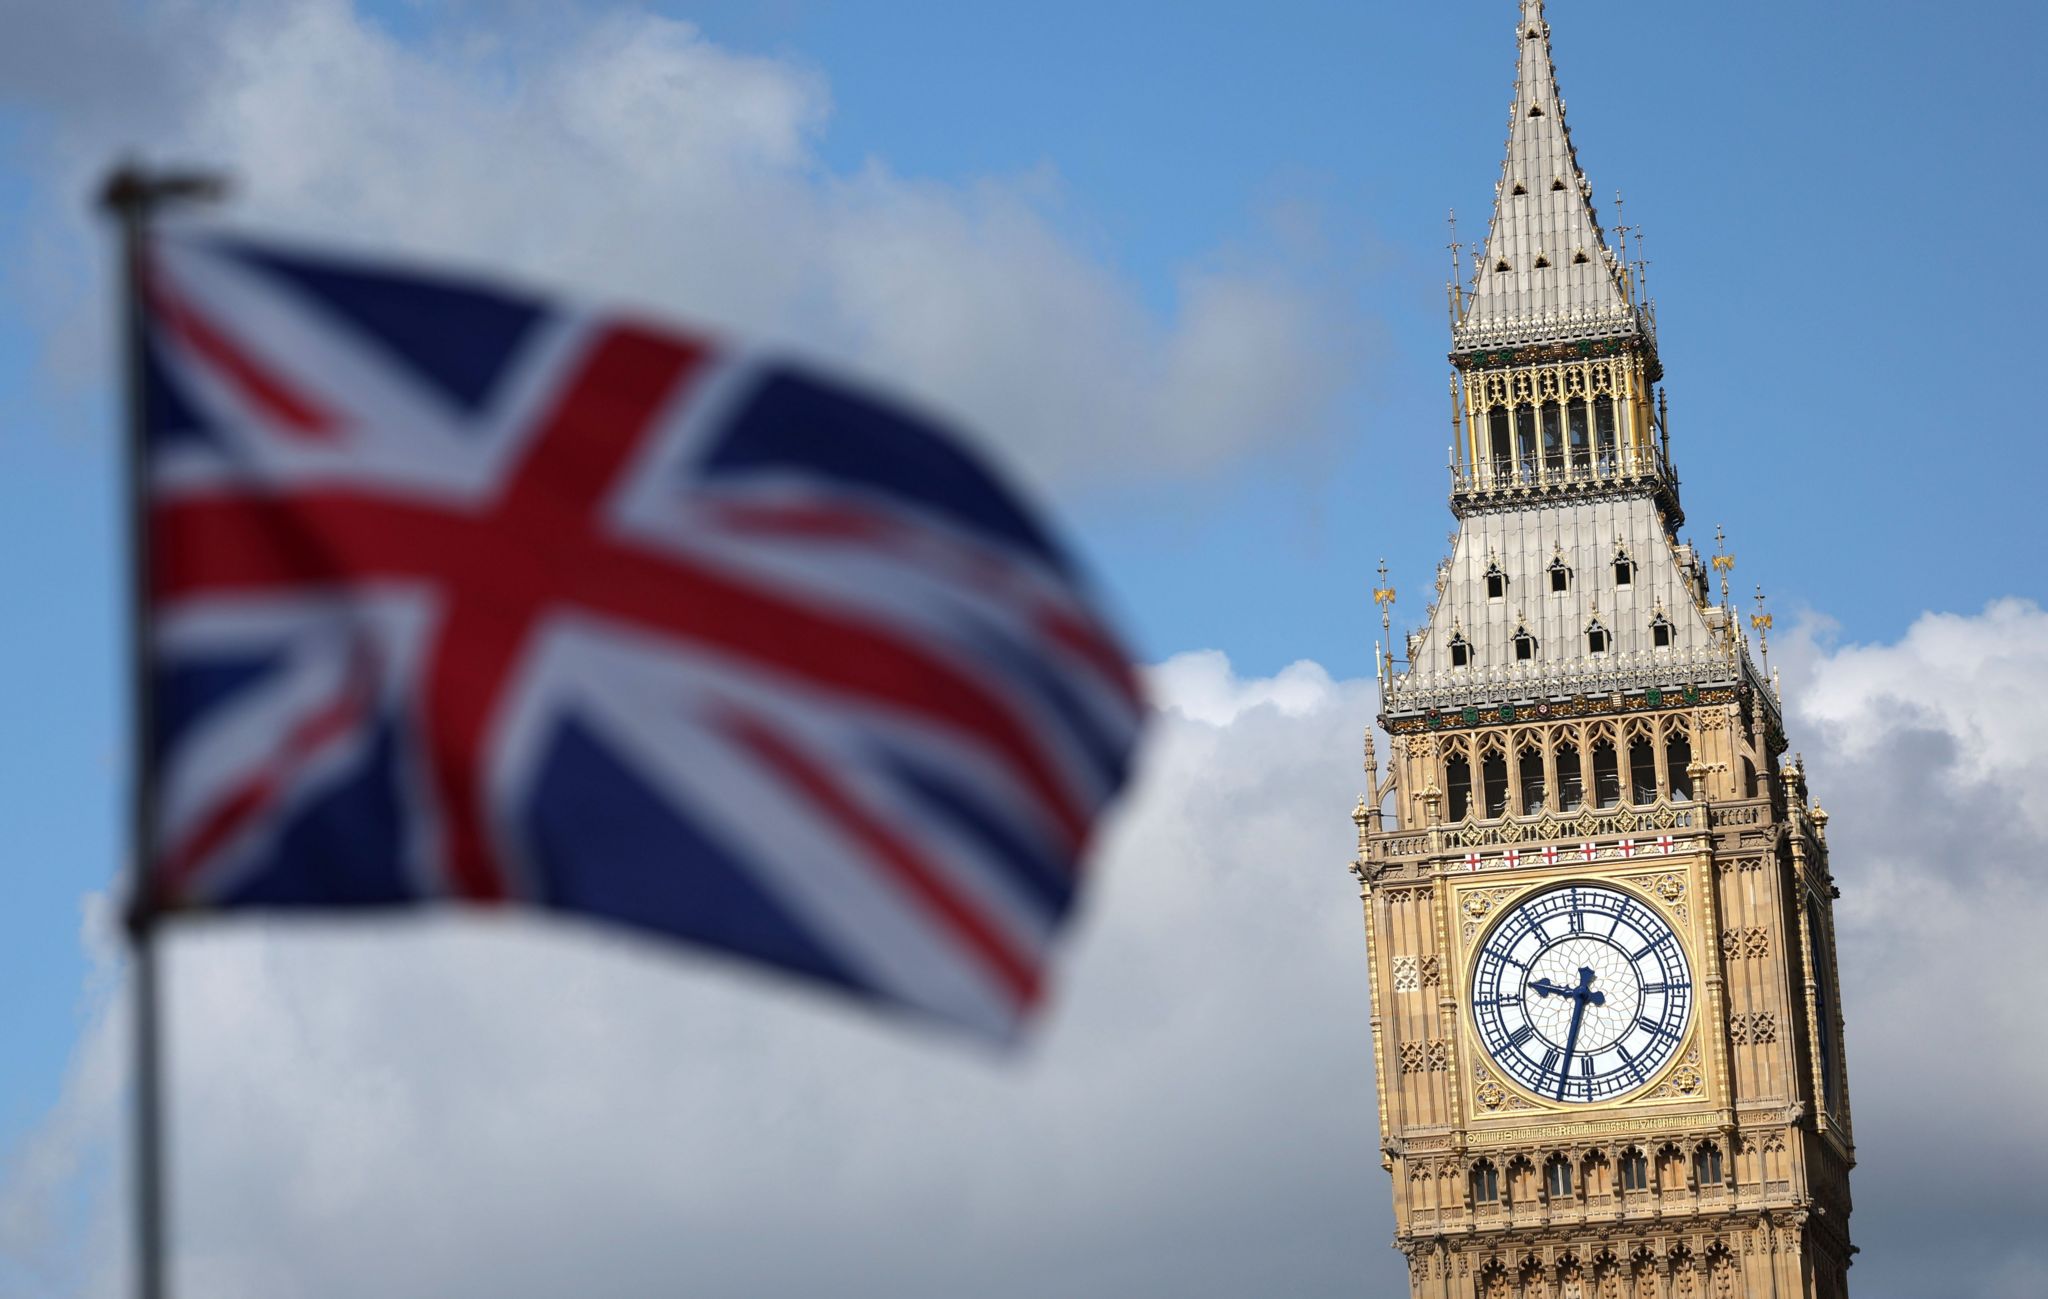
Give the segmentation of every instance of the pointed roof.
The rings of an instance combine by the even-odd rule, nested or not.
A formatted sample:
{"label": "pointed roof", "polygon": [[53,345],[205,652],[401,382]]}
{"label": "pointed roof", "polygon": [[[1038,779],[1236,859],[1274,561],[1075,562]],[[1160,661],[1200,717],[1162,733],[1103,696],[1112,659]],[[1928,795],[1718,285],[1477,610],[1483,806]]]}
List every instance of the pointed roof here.
{"label": "pointed roof", "polygon": [[1518,77],[1507,148],[1484,255],[1467,308],[1453,330],[1454,352],[1547,341],[1646,334],[1591,204],[1591,186],[1578,167],[1553,66],[1542,0],[1520,0]]}

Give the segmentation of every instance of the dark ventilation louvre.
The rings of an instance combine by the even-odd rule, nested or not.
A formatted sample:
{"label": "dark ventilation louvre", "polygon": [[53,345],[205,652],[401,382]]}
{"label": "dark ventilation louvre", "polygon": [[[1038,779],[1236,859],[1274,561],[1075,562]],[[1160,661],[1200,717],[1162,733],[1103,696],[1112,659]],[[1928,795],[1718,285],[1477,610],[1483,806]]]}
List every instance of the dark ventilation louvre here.
{"label": "dark ventilation louvre", "polygon": [[1534,263],[1534,268],[1539,269],[1548,268],[1551,264],[1547,257],[1539,254]]}
{"label": "dark ventilation louvre", "polygon": [[1528,191],[1522,183],[1518,182],[1513,186],[1511,193],[1517,196],[1525,195]]}
{"label": "dark ventilation louvre", "polygon": [[1495,270],[1498,272],[1507,272],[1511,270],[1511,266],[1507,259],[1502,258],[1496,263]]}
{"label": "dark ventilation louvre", "polygon": [[1585,264],[1590,260],[1584,251],[1582,249],[1575,251],[1572,264]]}
{"label": "dark ventilation louvre", "polygon": [[1539,105],[1533,105],[1529,111],[1528,116],[1532,118],[1536,118],[1544,116],[1543,108]]}
{"label": "dark ventilation louvre", "polygon": [[1566,185],[1561,178],[1554,178],[1551,188],[1552,192],[1562,191],[1566,189]]}

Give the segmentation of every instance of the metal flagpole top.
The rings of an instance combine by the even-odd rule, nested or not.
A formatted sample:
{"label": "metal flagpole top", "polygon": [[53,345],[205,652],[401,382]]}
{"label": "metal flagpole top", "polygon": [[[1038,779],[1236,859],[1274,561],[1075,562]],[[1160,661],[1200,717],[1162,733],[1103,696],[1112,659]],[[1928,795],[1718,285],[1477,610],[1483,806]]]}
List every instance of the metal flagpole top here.
{"label": "metal flagpole top", "polygon": [[99,190],[98,207],[118,219],[121,239],[121,324],[126,447],[125,472],[130,558],[130,655],[133,764],[130,815],[131,891],[127,916],[133,971],[135,1282],[138,1299],[164,1299],[167,1294],[166,1206],[159,985],[150,893],[151,845],[155,820],[156,777],[151,748],[155,729],[150,682],[150,558],[145,524],[148,502],[144,379],[143,246],[150,217],[174,204],[216,201],[227,193],[225,176],[197,170],[149,170],[130,158],[116,165]]}

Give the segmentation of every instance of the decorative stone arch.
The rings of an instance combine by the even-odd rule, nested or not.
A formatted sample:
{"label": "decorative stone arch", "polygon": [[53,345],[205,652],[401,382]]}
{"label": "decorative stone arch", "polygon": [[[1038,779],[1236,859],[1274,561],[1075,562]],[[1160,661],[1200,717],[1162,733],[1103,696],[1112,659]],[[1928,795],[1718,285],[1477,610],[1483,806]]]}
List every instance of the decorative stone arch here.
{"label": "decorative stone arch", "polygon": [[1607,1152],[1598,1148],[1587,1151],[1580,1162],[1579,1176],[1584,1196],[1590,1203],[1595,1197],[1609,1197],[1616,1192],[1613,1163]]}
{"label": "decorative stone arch", "polygon": [[1559,1299],[1588,1299],[1585,1270],[1574,1252],[1568,1248],[1557,1259],[1553,1268],[1554,1285]]}
{"label": "decorative stone arch", "polygon": [[1511,1205],[1535,1202],[1539,1181],[1536,1165],[1527,1154],[1516,1154],[1508,1162],[1503,1171],[1503,1191],[1505,1201]]}
{"label": "decorative stone arch", "polygon": [[1510,1299],[1512,1285],[1507,1267],[1498,1257],[1492,1257],[1480,1268],[1477,1279],[1477,1292],[1481,1299]]}
{"label": "decorative stone arch", "polygon": [[1560,1150],[1548,1155],[1543,1161],[1541,1185],[1544,1197],[1551,1202],[1568,1202],[1576,1199],[1579,1187],[1574,1159],[1569,1152]]}
{"label": "decorative stone arch", "polygon": [[1668,1254],[1667,1267],[1670,1279],[1670,1292],[1673,1299],[1701,1299],[1702,1290],[1699,1264],[1690,1246],[1683,1242],[1678,1242],[1672,1246]]}
{"label": "decorative stone arch", "polygon": [[1651,1159],[1653,1171],[1653,1186],[1664,1192],[1681,1192],[1686,1189],[1688,1174],[1688,1152],[1675,1142],[1667,1142],[1657,1148]]}
{"label": "decorative stone arch", "polygon": [[1713,1299],[1737,1299],[1741,1294],[1741,1282],[1740,1265],[1726,1242],[1716,1239],[1705,1252],[1704,1261],[1709,1293]]}

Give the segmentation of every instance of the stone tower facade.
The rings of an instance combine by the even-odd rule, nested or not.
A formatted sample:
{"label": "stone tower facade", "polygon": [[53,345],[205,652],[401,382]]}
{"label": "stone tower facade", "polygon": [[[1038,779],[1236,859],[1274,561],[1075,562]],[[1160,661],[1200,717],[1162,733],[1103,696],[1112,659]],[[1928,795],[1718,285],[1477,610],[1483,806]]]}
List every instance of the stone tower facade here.
{"label": "stone tower facade", "polygon": [[1520,72],[1494,214],[1469,286],[1452,288],[1457,437],[1450,507],[1460,524],[1425,625],[1380,662],[1384,730],[1393,748],[1383,771],[1367,734],[1370,793],[1356,809],[1383,1152],[1414,1295],[1454,1299],[1720,1299],[1724,1296],[1845,1297],[1853,1146],[1835,963],[1826,819],[1787,749],[1776,682],[1757,667],[1727,590],[1732,555],[1703,556],[1684,543],[1651,305],[1597,218],[1566,127],[1541,0],[1521,0],[1516,35]]}

